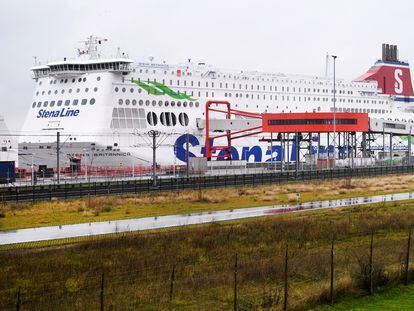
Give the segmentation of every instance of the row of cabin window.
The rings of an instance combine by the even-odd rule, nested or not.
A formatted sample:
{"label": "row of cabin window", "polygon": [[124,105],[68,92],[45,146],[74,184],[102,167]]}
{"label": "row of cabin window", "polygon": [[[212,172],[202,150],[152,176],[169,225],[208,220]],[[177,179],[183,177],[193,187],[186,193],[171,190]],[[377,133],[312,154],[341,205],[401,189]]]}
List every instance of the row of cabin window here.
{"label": "row of cabin window", "polygon": [[[33,102],[32,104],[32,108],[36,108],[35,107],[39,108],[43,106],[44,107],[54,107],[55,105],[59,107],[63,105],[66,106],[70,106],[72,102],[72,106],[75,106],[79,104],[79,99],[75,99],[73,100],[68,100],[62,101],[64,100],[59,100],[55,101],[55,100],[48,102],[50,101],[38,102]],[[82,99],[80,104],[82,105],[86,105],[88,103],[88,99]],[[91,98],[89,101],[89,103],[90,105],[94,105],[96,101],[95,98]]]}
{"label": "row of cabin window", "polygon": [[[344,108],[340,107],[335,109],[338,112],[350,112],[369,113],[380,113],[384,114],[387,113],[391,113],[391,111],[382,109],[363,108]],[[330,110],[332,112],[334,111],[333,107],[331,107]]]}
{"label": "row of cabin window", "polygon": [[[190,101],[189,102],[183,101],[185,102],[177,101],[178,102],[173,101],[169,102],[169,101],[161,101],[151,100],[153,101],[147,100],[139,100],[138,103],[139,106],[149,106],[151,105],[155,107],[158,103],[158,106],[162,106],[169,107],[167,106],[175,107],[173,106],[182,107],[180,106],[187,107],[191,107],[196,106],[194,107],[199,107],[199,102],[194,103]],[[133,106],[137,105],[137,100],[133,99],[134,100],[125,99],[127,100],[119,99],[118,102],[119,106],[124,104],[128,106],[128,105],[132,104]]]}
{"label": "row of cabin window", "polygon": [[[86,82],[87,80],[87,78],[85,76],[84,78],[80,78],[76,79],[77,78],[72,78],[71,82],[74,83],[77,81],[80,83],[81,82]],[[60,79],[60,85],[61,84],[65,83],[65,84],[69,82],[70,79]],[[56,79],[54,80],[51,79],[49,83],[50,84],[57,84],[57,83],[59,80]],[[98,81],[102,80],[101,79],[101,77],[99,76],[95,79]],[[38,85],[42,85],[42,81],[39,81]]]}
{"label": "row of cabin window", "polygon": [[[85,88],[84,91],[85,93],[89,92],[89,88]],[[98,91],[98,88],[96,87],[94,87],[93,91],[96,92]],[[53,94],[52,93],[52,91],[50,89],[47,93],[49,95]],[[65,93],[65,89],[62,89],[60,93],[63,94]],[[41,95],[45,95],[46,94],[46,91],[42,91],[41,94]],[[76,91],[76,93],[78,93],[80,92],[80,88],[77,88]],[[72,89],[68,89],[68,92],[69,94],[72,93]],[[55,95],[59,93],[58,89],[57,91],[56,89],[54,92]],[[36,93],[36,95],[37,97],[40,93],[38,90]]]}
{"label": "row of cabin window", "polygon": [[[266,91],[266,86],[256,84],[256,89],[252,83],[250,86],[250,90]],[[333,95],[333,90],[323,89],[318,88],[318,89],[313,88],[313,93],[332,93]],[[335,90],[335,94],[342,94],[353,95],[353,91]],[[229,89],[229,83],[220,82],[216,84],[218,84],[220,89]],[[205,88],[215,88],[215,82],[209,82],[205,81]],[[289,92],[290,88],[289,86],[283,86],[280,88],[282,92]],[[278,86],[274,86],[270,85],[269,88],[270,91],[278,91]],[[303,92],[306,93],[312,92],[312,88],[303,88]],[[188,86],[194,87],[195,85],[194,81],[188,81],[191,83]],[[169,85],[173,87],[173,80],[169,80]],[[187,80],[183,80],[183,86],[187,86]],[[197,81],[197,87],[201,87],[201,81]],[[234,82],[231,89],[236,90],[236,85]],[[238,89],[242,91],[242,84],[238,84]],[[248,84],[245,84],[245,90],[249,90],[249,89]],[[177,80],[176,86],[180,86],[180,80]],[[298,87],[298,92],[302,91],[302,87]],[[292,87],[294,93],[296,91],[296,87]],[[161,84],[165,84],[165,80],[163,79]],[[118,92],[118,87],[116,87],[114,91]],[[127,90],[123,87],[122,91],[124,92]],[[150,80],[148,79],[143,81],[150,82]],[[139,77],[137,81],[142,81]],[[155,78],[153,82],[157,82]],[[130,90],[133,92],[133,89]],[[262,86],[262,88],[259,87]]]}
{"label": "row of cabin window", "polygon": [[[274,78],[268,79],[270,78],[251,77],[231,75],[222,75],[218,74],[217,77],[220,78],[225,78],[227,77],[231,79],[232,77],[235,79],[239,79],[256,81],[260,81],[288,83],[293,83],[310,84],[315,82],[310,80],[303,81],[305,80],[287,80],[289,79],[284,80],[272,79]],[[187,75],[188,76],[192,76],[192,73],[184,70],[185,71],[180,71],[183,76]],[[146,69],[145,72],[143,69],[139,69],[139,73],[144,73],[148,74],[150,70]],[[351,84],[337,84],[337,86],[349,87],[353,85]],[[362,85],[365,88],[374,88],[374,85]],[[177,75],[177,71],[171,71],[171,75]],[[158,73],[157,72],[156,70],[152,70],[153,75],[154,74]],[[167,72],[167,71],[164,70],[163,72],[166,76]],[[135,68],[132,72],[136,72]]]}

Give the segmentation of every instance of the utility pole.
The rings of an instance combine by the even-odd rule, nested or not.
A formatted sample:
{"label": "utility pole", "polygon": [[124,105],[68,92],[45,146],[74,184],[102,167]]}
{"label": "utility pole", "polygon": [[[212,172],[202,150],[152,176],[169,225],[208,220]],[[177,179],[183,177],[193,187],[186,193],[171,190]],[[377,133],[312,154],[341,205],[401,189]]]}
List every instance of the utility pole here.
{"label": "utility pole", "polygon": [[57,161],[57,184],[60,184],[60,133],[58,130],[57,135],[57,147],[56,145],[57,155],[56,159]]}
{"label": "utility pole", "polygon": [[157,186],[156,173],[156,149],[157,147],[156,142],[156,138],[160,136],[161,132],[154,130],[150,130],[148,133],[148,134],[152,139],[153,158],[153,186],[155,187]]}
{"label": "utility pole", "polygon": [[[333,55],[331,56],[333,59],[333,146],[334,148],[333,153],[334,157],[333,162],[333,168],[335,168],[336,150],[335,151],[336,139],[336,60],[337,56]],[[329,147],[328,145],[328,149],[329,151]]]}
{"label": "utility pole", "polygon": [[189,135],[190,134],[186,133],[186,177],[189,178]]}

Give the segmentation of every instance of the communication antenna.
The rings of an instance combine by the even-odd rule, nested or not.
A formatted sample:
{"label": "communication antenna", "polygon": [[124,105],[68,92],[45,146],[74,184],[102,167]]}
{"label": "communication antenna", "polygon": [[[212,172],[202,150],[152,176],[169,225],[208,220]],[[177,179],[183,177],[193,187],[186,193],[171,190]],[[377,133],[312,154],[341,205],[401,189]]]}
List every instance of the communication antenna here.
{"label": "communication antenna", "polygon": [[328,52],[326,54],[325,69],[325,78],[328,78],[329,70],[329,60],[330,56]]}
{"label": "communication antenna", "polygon": [[83,42],[85,46],[83,50],[78,48],[78,54],[79,56],[84,55],[89,55],[90,60],[91,59],[97,59],[101,57],[100,53],[99,52],[99,46],[108,41],[108,39],[90,35],[85,41],[80,41]]}

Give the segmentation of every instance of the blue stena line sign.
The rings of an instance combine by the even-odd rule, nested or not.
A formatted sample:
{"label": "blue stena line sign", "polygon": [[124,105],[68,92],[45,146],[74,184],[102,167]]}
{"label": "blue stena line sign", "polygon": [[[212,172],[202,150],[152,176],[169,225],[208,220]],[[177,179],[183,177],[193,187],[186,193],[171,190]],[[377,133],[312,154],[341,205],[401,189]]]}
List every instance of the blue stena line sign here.
{"label": "blue stena line sign", "polygon": [[40,109],[37,115],[37,118],[52,118],[71,117],[75,117],[79,115],[80,111],[79,109],[75,109],[63,108],[60,110],[53,110],[51,111],[43,109]]}
{"label": "blue stena line sign", "polygon": [[[235,147],[231,147],[232,160],[243,160],[257,162],[272,162],[281,161],[282,155],[282,149],[280,145],[274,145],[271,151],[269,147],[263,150],[261,146],[256,145],[252,146],[240,146],[238,151]],[[174,146],[174,152],[176,157],[183,162],[186,162],[186,157],[187,153],[186,149],[186,135],[181,135],[176,139]],[[188,139],[190,147],[201,147],[201,155],[205,157],[205,147],[202,146],[199,140],[196,136],[190,134]],[[321,145],[320,148],[319,153],[333,153],[334,149],[332,145],[326,146]],[[296,157],[295,146],[295,142],[291,146],[289,155],[290,161],[295,161]],[[342,147],[337,150],[340,155],[345,154],[346,150],[346,147]],[[317,146],[312,146],[310,152],[312,154],[317,154]],[[219,161],[224,159],[223,157],[225,152],[221,150],[218,155],[223,156],[216,159]],[[188,154],[189,157],[196,157],[196,155],[189,151]],[[352,152],[352,147],[348,145],[348,152]],[[284,150],[283,153],[286,154],[287,150]]]}

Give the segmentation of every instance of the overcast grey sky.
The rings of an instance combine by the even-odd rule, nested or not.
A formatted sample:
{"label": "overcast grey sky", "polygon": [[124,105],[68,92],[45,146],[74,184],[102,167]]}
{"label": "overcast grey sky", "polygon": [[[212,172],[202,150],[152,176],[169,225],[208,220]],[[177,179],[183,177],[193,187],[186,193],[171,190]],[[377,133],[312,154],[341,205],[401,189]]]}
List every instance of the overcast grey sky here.
{"label": "overcast grey sky", "polygon": [[398,44],[401,58],[412,62],[414,55],[414,45],[412,41],[414,2],[409,0],[386,1],[382,0],[231,0],[116,0],[3,0],[0,12],[0,67],[2,71],[0,78],[0,97],[2,108],[0,113],[5,115],[9,128],[14,130],[19,129],[31,102],[34,86],[29,69],[33,64],[33,56],[38,56],[41,61],[65,56],[72,57],[80,41],[93,34],[108,38],[109,42],[106,51],[115,54],[118,45],[137,61],[150,55],[168,62],[179,62],[189,58],[203,57],[209,63],[222,68],[319,75],[324,73],[326,51],[338,55],[337,66],[337,76],[353,79],[363,73],[380,57],[382,42]]}

